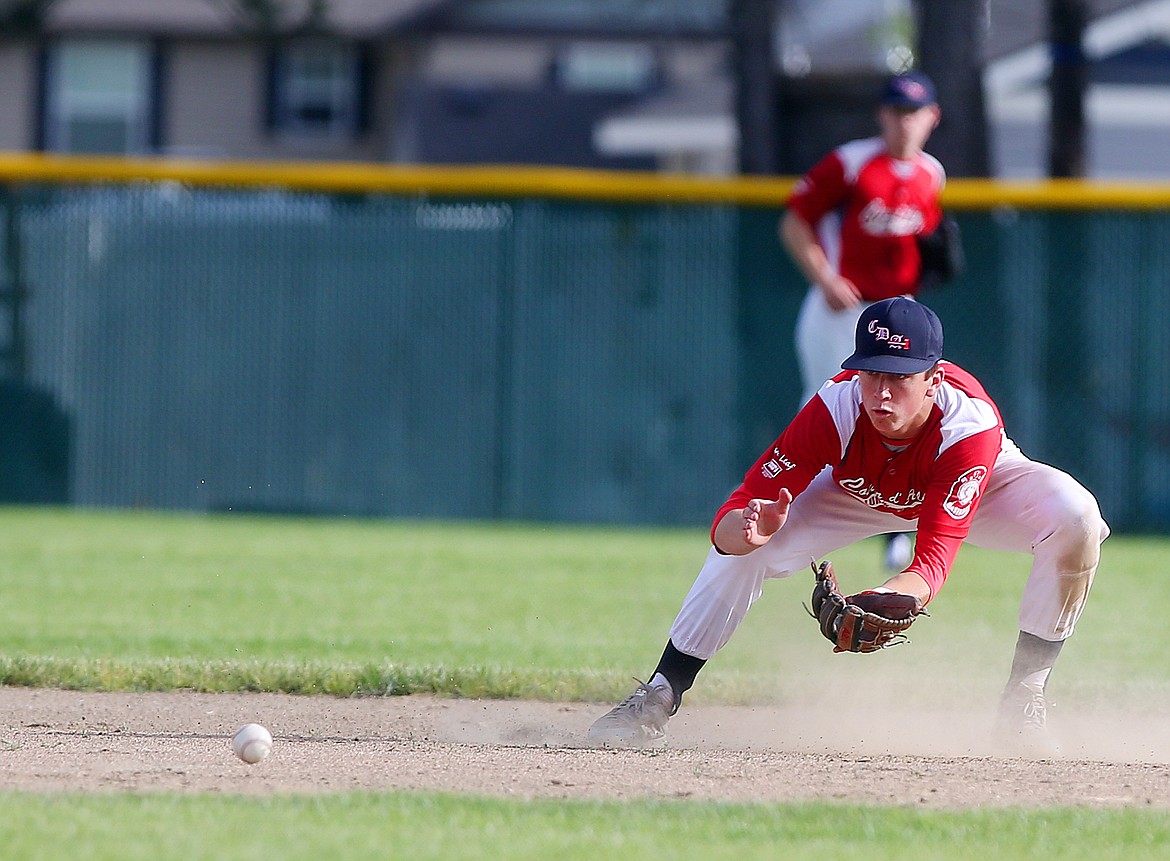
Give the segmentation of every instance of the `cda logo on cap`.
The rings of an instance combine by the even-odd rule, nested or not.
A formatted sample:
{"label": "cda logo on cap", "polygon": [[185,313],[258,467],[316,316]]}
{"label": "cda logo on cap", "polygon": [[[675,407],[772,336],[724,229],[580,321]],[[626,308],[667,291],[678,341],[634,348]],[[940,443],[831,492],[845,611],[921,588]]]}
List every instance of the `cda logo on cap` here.
{"label": "cda logo on cap", "polygon": [[915,300],[904,297],[896,297],[874,303],[862,313],[856,329],[854,353],[841,364],[843,369],[895,374],[914,374],[930,369],[942,358],[943,332],[940,320],[931,309]]}
{"label": "cda logo on cap", "polygon": [[931,105],[937,104],[937,97],[934,83],[924,72],[914,70],[890,77],[886,82],[881,97],[881,104],[905,110],[914,110]]}

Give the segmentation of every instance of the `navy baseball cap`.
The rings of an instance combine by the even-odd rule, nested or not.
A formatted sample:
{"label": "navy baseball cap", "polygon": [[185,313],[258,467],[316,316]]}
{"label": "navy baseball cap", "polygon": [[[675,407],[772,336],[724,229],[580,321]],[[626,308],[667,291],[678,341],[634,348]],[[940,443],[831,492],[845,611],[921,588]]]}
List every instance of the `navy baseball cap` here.
{"label": "navy baseball cap", "polygon": [[915,300],[902,296],[875,302],[864,310],[858,322],[855,337],[855,352],[841,364],[843,369],[872,371],[899,375],[919,373],[930,369],[942,358],[943,344],[943,330],[940,320],[931,309]]}
{"label": "navy baseball cap", "polygon": [[892,76],[886,81],[880,101],[882,105],[912,110],[937,104],[936,88],[932,80],[923,72],[915,70]]}

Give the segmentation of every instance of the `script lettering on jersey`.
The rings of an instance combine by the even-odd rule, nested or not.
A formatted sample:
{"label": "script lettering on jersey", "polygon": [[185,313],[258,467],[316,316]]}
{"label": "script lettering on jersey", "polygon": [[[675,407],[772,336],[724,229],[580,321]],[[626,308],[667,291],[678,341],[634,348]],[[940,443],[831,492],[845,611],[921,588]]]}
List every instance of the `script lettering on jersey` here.
{"label": "script lettering on jersey", "polygon": [[775,478],[782,472],[786,470],[790,470],[795,468],[795,464],[780,452],[778,448],[773,448],[772,454],[773,456],[762,465],[761,470],[764,476],[770,479]]}
{"label": "script lettering on jersey", "polygon": [[956,520],[963,520],[970,514],[981,493],[982,485],[988,474],[987,467],[977,466],[966,471],[955,480],[942,507],[949,516]]}
{"label": "script lettering on jersey", "polygon": [[875,199],[869,202],[861,212],[859,220],[863,230],[871,236],[907,236],[916,235],[921,232],[925,221],[923,213],[910,205],[900,204],[892,209],[887,208],[884,201]]}
{"label": "script lettering on jersey", "polygon": [[841,487],[860,501],[871,508],[890,511],[907,511],[920,507],[925,499],[925,492],[912,489],[904,492],[899,492],[886,497],[871,483],[860,477],[853,479],[843,479],[838,482]]}

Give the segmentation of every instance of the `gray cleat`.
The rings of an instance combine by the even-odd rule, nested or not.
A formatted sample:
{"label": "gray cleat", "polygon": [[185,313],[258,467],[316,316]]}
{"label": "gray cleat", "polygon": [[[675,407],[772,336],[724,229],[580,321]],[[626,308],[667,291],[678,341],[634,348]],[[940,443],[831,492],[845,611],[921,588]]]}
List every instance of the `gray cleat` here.
{"label": "gray cleat", "polygon": [[1060,747],[1049,731],[1047,725],[1047,703],[1043,693],[1021,683],[1004,692],[1000,705],[994,733],[996,748],[1004,755],[1038,759],[1049,759],[1060,756]]}
{"label": "gray cleat", "polygon": [[665,725],[676,709],[673,693],[669,686],[652,686],[640,681],[636,690],[611,710],[593,723],[588,732],[588,740],[595,743],[604,743],[634,745],[645,744],[665,736]]}

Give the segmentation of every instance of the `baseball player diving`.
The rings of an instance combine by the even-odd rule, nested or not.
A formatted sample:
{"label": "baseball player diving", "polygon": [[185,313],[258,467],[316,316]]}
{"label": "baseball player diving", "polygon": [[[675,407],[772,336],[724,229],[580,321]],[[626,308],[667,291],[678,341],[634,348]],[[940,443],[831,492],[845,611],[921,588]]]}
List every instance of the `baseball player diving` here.
{"label": "baseball player diving", "polygon": [[1026,457],[1006,435],[999,410],[975,377],[943,357],[943,329],[935,312],[912,298],[894,297],[868,306],[855,327],[855,350],[842,364],[843,371],[827,381],[748,471],[742,483],[716,513],[711,531],[712,547],[671,628],[664,652],[649,680],[591,726],[588,738],[597,743],[639,744],[659,738],[704,664],[728,642],[769,579],[808,573],[811,562],[868,537],[909,529],[918,532],[911,563],[876,587],[847,597],[839,592],[830,562],[815,565],[811,610],[836,651],[872,652],[896,641],[943,587],[961,544],[1032,554],[1033,564],[1020,602],[1018,642],[996,720],[996,740],[1006,752],[1044,756],[1058,752],[1046,724],[1045,686],[1064,641],[1073,633],[1098,566],[1101,544],[1110,533],[1093,495],[1065,472]]}

